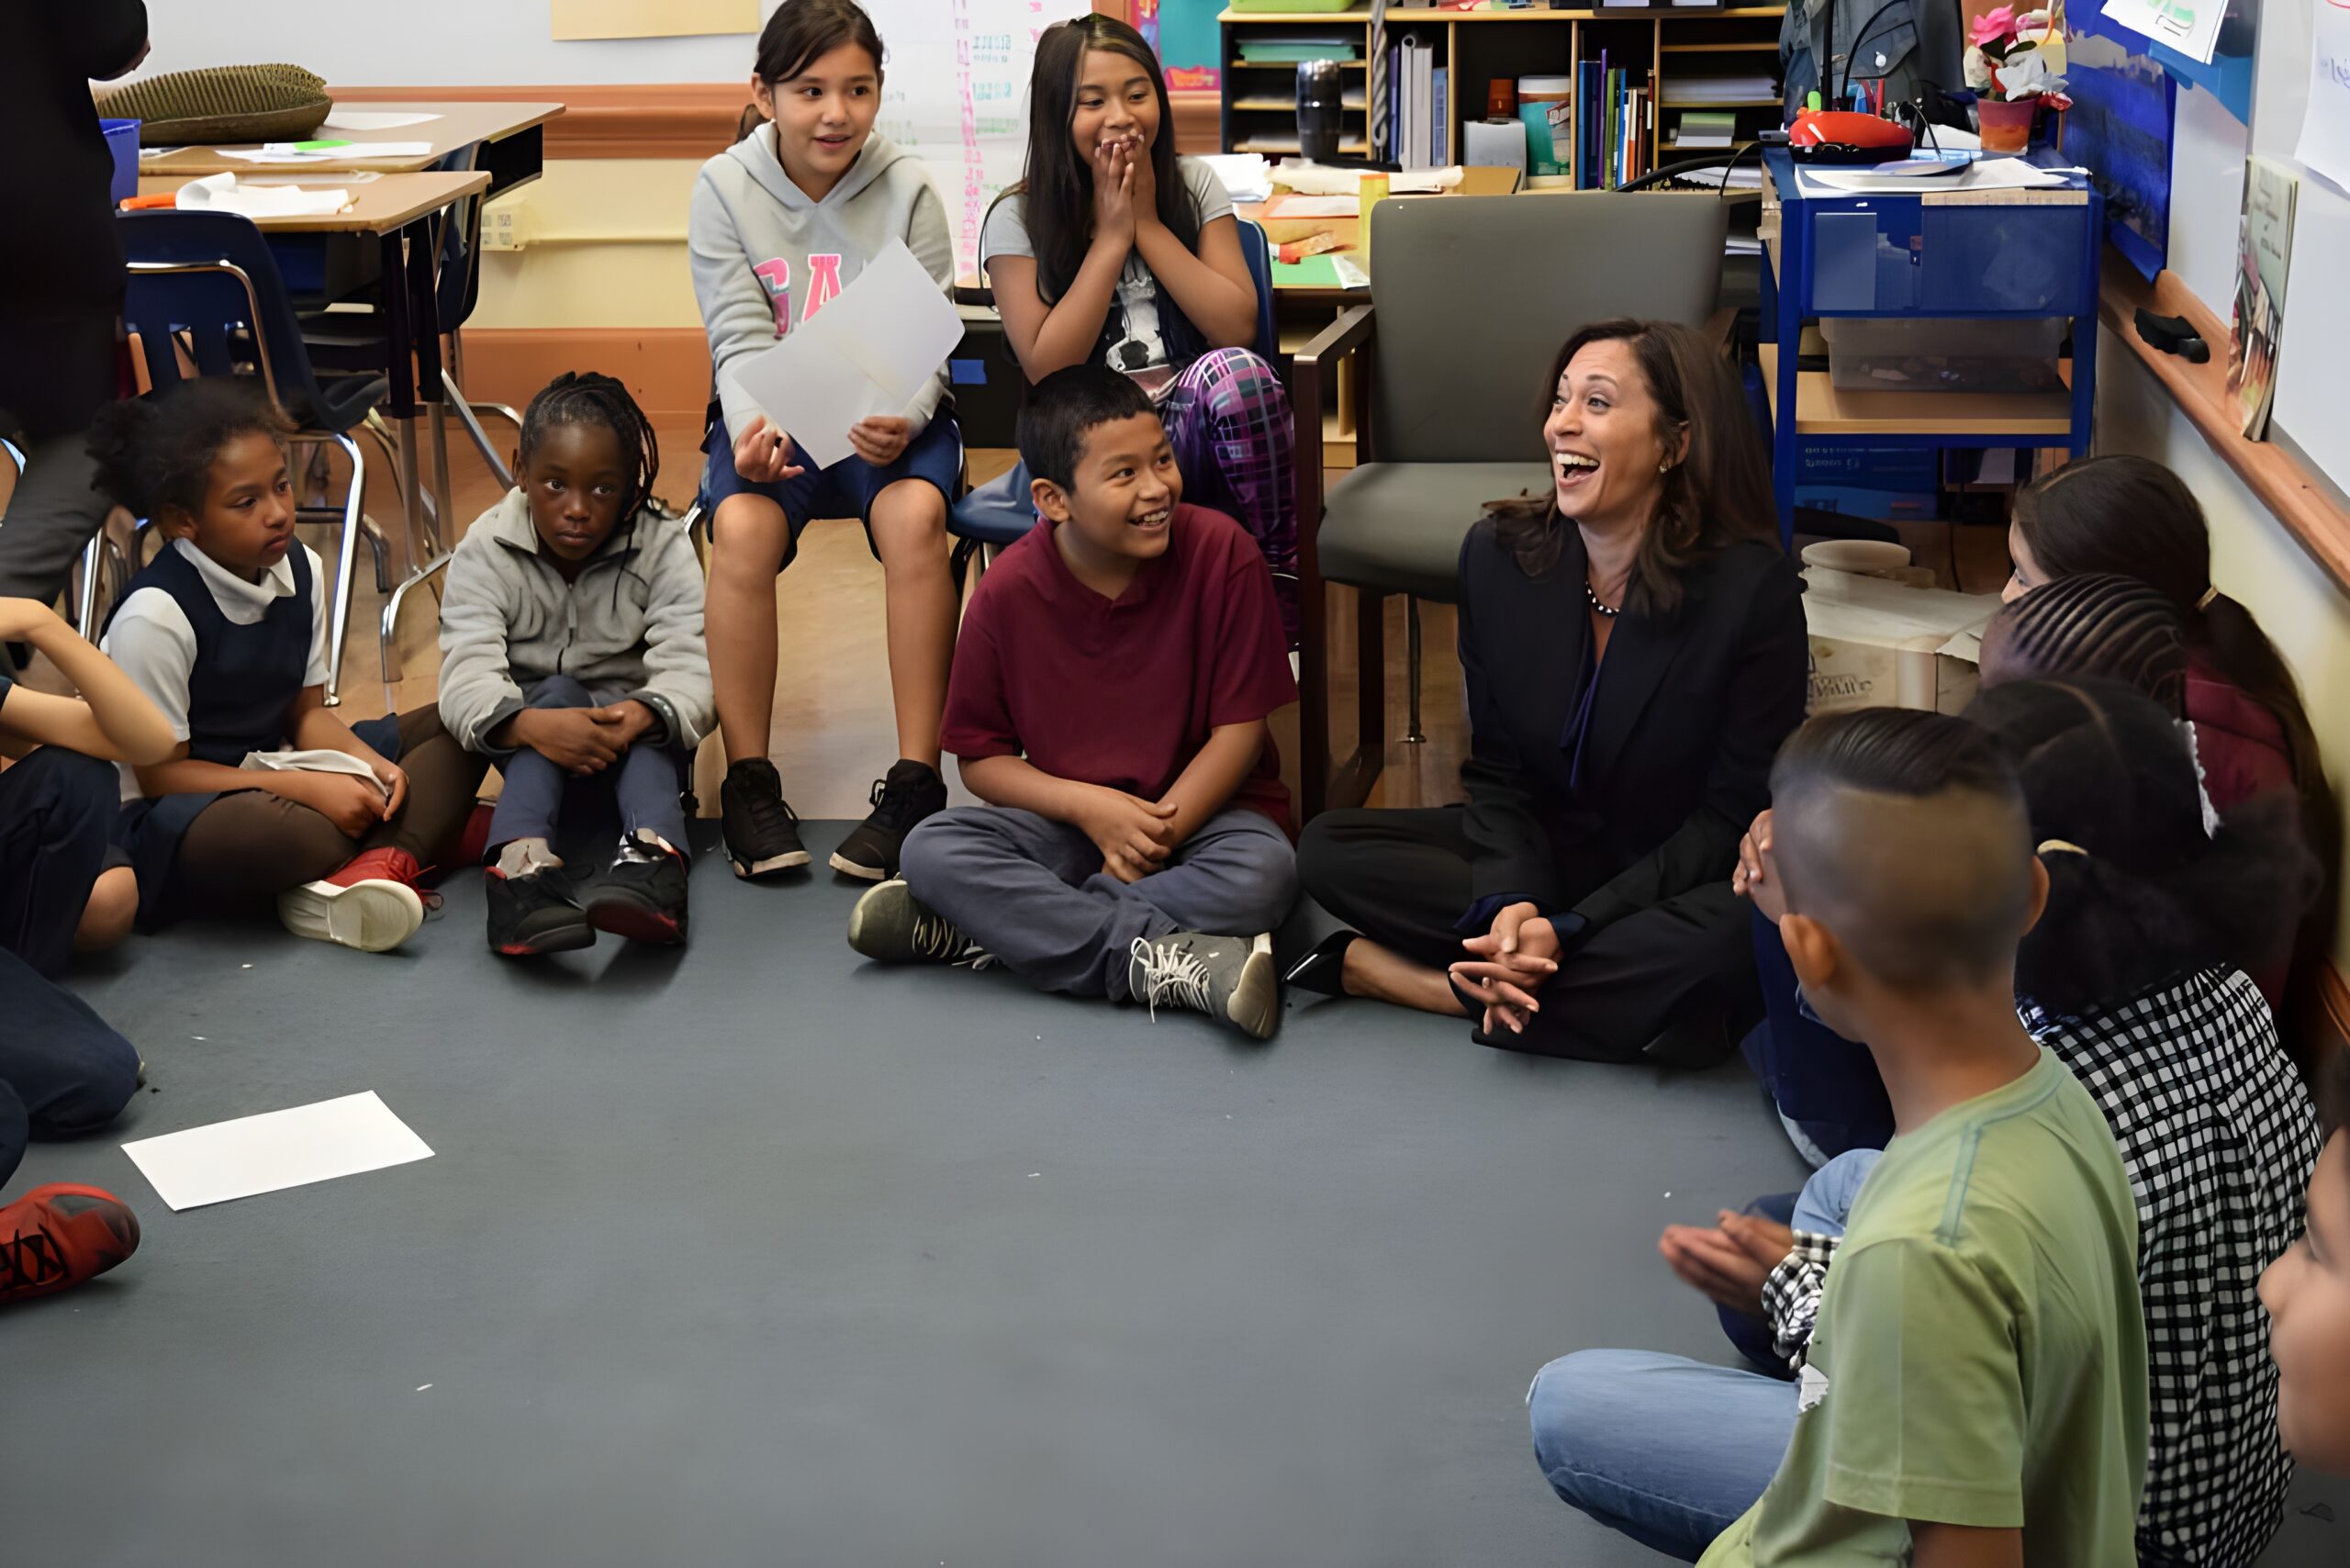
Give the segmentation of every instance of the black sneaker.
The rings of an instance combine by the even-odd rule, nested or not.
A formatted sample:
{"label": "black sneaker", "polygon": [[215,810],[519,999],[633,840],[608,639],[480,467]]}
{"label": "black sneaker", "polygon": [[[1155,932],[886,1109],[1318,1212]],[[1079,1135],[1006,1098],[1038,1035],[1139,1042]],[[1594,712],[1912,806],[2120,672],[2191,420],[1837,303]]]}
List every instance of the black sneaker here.
{"label": "black sneaker", "polygon": [[1161,1003],[1200,1011],[1256,1040],[1272,1036],[1280,1021],[1280,991],[1269,934],[1248,938],[1180,932],[1156,938],[1136,938],[1132,945],[1128,981],[1130,996],[1153,1011]]}
{"label": "black sneaker", "polygon": [[596,934],[584,913],[573,900],[568,877],[558,868],[548,868],[527,877],[509,879],[494,866],[485,870],[487,944],[493,952],[506,956],[531,956],[585,948],[593,945]]}
{"label": "black sneaker", "polygon": [[688,871],[682,854],[648,835],[625,837],[610,866],[584,892],[585,919],[596,929],[653,945],[680,945],[686,941]]}
{"label": "black sneaker", "polygon": [[943,780],[934,769],[915,760],[901,758],[873,787],[869,798],[873,809],[867,818],[849,834],[829,860],[833,869],[847,875],[878,882],[898,875],[901,842],[916,824],[946,808],[947,793]]}
{"label": "black sneaker", "polygon": [[723,837],[737,877],[755,879],[807,865],[811,857],[799,837],[796,815],[781,795],[778,774],[770,760],[754,757],[731,766],[722,787]]}
{"label": "black sneaker", "polygon": [[892,879],[863,893],[852,912],[847,931],[848,944],[862,957],[884,964],[950,964],[985,969],[993,964],[993,957],[913,897],[906,881]]}

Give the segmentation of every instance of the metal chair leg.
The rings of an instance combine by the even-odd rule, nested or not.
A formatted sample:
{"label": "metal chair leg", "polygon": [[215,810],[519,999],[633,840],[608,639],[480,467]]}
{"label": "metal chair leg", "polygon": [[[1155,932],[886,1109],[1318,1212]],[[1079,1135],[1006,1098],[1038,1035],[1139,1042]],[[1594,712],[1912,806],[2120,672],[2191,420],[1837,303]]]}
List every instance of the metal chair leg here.
{"label": "metal chair leg", "polygon": [[388,711],[391,686],[403,678],[396,640],[398,615],[404,598],[410,589],[426,583],[435,575],[443,571],[453,556],[444,553],[424,566],[408,578],[393,588],[382,612],[379,638]]}
{"label": "metal chair leg", "polygon": [[513,420],[519,431],[520,417],[506,406],[469,401],[453,374],[444,368],[442,377],[448,409],[457,417],[476,448],[502,485],[509,488],[515,484],[513,474],[501,454],[490,441],[476,414],[477,409],[489,409]]}
{"label": "metal chair leg", "polygon": [[364,532],[363,516],[364,464],[357,444],[345,433],[332,438],[349,458],[352,471],[344,504],[336,572],[336,585],[330,632],[329,667],[325,703],[330,707],[340,705],[341,679],[348,633],[357,554]]}
{"label": "metal chair leg", "polygon": [[94,641],[98,613],[99,592],[103,576],[103,560],[107,540],[104,522],[83,552],[80,565],[76,624],[80,635],[86,641]]}
{"label": "metal chair leg", "polygon": [[1402,739],[1407,744],[1424,744],[1426,739],[1422,727],[1421,700],[1422,639],[1419,602],[1416,597],[1407,595],[1405,607],[1407,643],[1407,732]]}

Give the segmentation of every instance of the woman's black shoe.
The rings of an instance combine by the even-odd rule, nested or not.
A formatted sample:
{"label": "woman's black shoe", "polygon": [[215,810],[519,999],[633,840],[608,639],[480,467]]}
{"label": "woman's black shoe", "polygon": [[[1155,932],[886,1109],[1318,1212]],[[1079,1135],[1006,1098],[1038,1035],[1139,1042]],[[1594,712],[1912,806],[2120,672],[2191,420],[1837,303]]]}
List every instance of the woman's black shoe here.
{"label": "woman's black shoe", "polygon": [[1283,985],[1315,993],[1331,996],[1344,995],[1343,974],[1346,951],[1360,936],[1359,933],[1342,929],[1326,936],[1283,975]]}

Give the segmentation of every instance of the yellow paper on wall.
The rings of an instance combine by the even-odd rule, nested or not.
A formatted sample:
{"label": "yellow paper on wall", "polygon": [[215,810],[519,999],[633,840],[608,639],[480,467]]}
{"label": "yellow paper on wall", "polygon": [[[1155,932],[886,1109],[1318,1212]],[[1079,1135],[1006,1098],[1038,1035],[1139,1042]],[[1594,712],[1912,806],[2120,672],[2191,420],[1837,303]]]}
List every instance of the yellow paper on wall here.
{"label": "yellow paper on wall", "polygon": [[574,40],[756,33],[760,27],[757,0],[550,0],[553,39]]}

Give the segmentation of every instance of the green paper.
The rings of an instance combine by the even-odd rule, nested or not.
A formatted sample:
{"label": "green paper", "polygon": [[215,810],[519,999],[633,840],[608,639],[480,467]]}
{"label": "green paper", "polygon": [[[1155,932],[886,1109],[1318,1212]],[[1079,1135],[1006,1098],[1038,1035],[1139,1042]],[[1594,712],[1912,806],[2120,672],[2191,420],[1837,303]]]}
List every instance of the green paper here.
{"label": "green paper", "polygon": [[300,141],[292,144],[297,151],[325,151],[341,150],[353,145],[347,140],[335,139]]}
{"label": "green paper", "polygon": [[1337,289],[1341,286],[1334,255],[1325,253],[1309,257],[1295,263],[1274,262],[1271,266],[1272,286],[1300,288],[1306,287]]}

